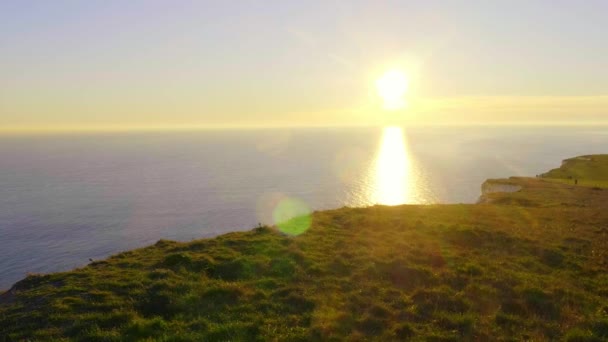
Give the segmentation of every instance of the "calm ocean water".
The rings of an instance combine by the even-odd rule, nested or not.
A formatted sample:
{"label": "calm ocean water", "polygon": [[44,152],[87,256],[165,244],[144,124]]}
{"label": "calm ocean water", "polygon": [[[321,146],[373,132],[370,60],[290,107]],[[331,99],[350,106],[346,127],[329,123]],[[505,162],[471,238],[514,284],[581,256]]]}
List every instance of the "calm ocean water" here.
{"label": "calm ocean water", "polygon": [[315,210],[348,206],[365,206],[377,203],[474,203],[480,194],[480,185],[485,179],[518,175],[532,176],[559,165],[562,159],[576,155],[608,152],[608,127],[433,127],[393,128],[262,130],[24,136],[0,136],[0,289],[7,288],[30,272],[50,272],[70,269],[121,251],[150,244],[162,238],[186,241],[254,227],[260,222],[273,224],[281,203],[294,200],[301,210]]}

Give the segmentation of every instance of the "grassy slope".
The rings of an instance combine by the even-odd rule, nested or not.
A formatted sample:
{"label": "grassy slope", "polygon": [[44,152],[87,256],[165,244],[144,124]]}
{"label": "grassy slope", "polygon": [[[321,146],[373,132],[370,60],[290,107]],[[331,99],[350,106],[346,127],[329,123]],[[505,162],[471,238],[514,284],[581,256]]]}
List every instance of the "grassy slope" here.
{"label": "grassy slope", "polygon": [[0,297],[0,341],[26,339],[70,339],[86,341],[153,340],[406,340],[546,340],[599,341],[608,339],[608,196],[607,190],[560,184],[530,177],[495,181],[521,185],[521,192],[486,194],[489,204],[347,208],[313,213],[311,229],[298,237],[288,237],[268,227],[187,243],[159,241],[156,245],[119,254],[74,271],[26,278]]}
{"label": "grassy slope", "polygon": [[560,168],[553,169],[548,172],[541,175],[542,177],[565,183],[573,183],[574,178],[578,180],[578,185],[603,187],[604,188],[608,188],[608,155],[587,155],[564,160]]}

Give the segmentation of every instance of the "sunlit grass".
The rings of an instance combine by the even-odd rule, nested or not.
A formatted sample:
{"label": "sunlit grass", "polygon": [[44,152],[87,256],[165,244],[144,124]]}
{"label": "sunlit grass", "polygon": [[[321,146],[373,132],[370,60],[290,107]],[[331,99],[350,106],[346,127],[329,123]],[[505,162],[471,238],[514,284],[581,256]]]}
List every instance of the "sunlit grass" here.
{"label": "sunlit grass", "polygon": [[581,156],[564,160],[561,167],[549,171],[541,175],[544,180],[566,184],[591,187],[608,188],[608,155],[589,155],[587,156]]}
{"label": "sunlit grass", "polygon": [[[577,181],[576,185],[581,186],[589,187],[593,187],[608,188],[608,181],[595,180],[585,179],[577,179]],[[574,180],[574,179],[552,178],[544,178],[544,180],[557,183],[575,185]]]}

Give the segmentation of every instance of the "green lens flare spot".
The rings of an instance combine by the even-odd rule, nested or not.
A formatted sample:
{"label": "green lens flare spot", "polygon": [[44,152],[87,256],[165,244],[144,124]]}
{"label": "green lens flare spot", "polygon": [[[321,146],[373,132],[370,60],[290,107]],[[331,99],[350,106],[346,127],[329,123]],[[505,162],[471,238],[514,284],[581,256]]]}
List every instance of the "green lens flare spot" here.
{"label": "green lens flare spot", "polygon": [[291,198],[286,198],[278,203],[273,212],[273,219],[279,230],[284,233],[289,235],[296,236],[302,234],[310,228],[312,221],[310,208],[303,201]]}

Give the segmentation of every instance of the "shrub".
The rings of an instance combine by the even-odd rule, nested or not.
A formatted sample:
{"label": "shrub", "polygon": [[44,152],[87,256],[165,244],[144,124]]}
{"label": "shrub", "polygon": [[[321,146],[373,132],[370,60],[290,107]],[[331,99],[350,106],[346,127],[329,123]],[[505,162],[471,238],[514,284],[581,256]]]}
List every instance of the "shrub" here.
{"label": "shrub", "polygon": [[144,339],[156,336],[162,335],[167,329],[167,324],[161,317],[155,317],[149,320],[140,319],[133,322],[125,329],[124,333],[127,338],[136,340],[140,339]]}
{"label": "shrub", "polygon": [[254,323],[245,324],[241,323],[237,323],[233,324],[226,324],[218,326],[209,332],[205,340],[210,341],[260,341],[260,332],[259,325]]}
{"label": "shrub", "polygon": [[222,263],[217,264],[211,272],[211,276],[221,279],[231,281],[243,279],[249,279],[253,277],[257,272],[259,268],[252,260],[244,258],[237,258],[232,260],[226,261]]}
{"label": "shrub", "polygon": [[386,321],[383,320],[376,317],[371,316],[367,316],[356,322],[356,325],[358,330],[367,335],[377,335],[381,333],[386,327]]}
{"label": "shrub", "polygon": [[608,338],[608,320],[600,320],[602,321],[598,321],[593,324],[591,330],[592,330],[594,335],[600,337],[604,338]]}
{"label": "shrub", "polygon": [[458,268],[459,273],[461,273],[465,275],[473,277],[482,275],[483,273],[483,269],[477,264],[468,262]]}
{"label": "shrub", "polygon": [[173,253],[175,254],[170,254],[165,257],[162,263],[165,266],[170,268],[185,267],[189,267],[192,263],[192,259],[188,254],[184,253]]}
{"label": "shrub", "polygon": [[170,277],[175,274],[174,272],[168,269],[157,269],[147,274],[149,279],[155,280],[166,279]]}
{"label": "shrub", "polygon": [[558,267],[562,265],[564,259],[564,255],[560,251],[552,249],[546,249],[542,251],[541,256],[541,261],[545,264],[552,267]]}
{"label": "shrub", "polygon": [[414,336],[415,335],[415,331],[410,324],[406,323],[404,323],[397,325],[394,330],[394,335],[398,338],[396,339],[403,340],[408,339]]}
{"label": "shrub", "polygon": [[515,316],[502,312],[498,312],[495,317],[495,323],[504,328],[510,328],[518,326],[520,323],[520,319],[519,319]]}
{"label": "shrub", "polygon": [[228,305],[233,305],[237,303],[244,294],[242,290],[236,287],[230,286],[222,286],[218,287],[213,287],[208,289],[202,294],[201,298],[203,304],[207,304],[214,307],[222,307]]}
{"label": "shrub", "polygon": [[473,316],[469,314],[459,314],[441,313],[439,316],[438,324],[446,330],[452,331],[456,331],[462,336],[469,336],[473,333],[475,320]]}
{"label": "shrub", "polygon": [[435,277],[431,271],[425,268],[414,266],[408,266],[405,261],[400,260],[396,260],[387,264],[382,264],[378,266],[383,275],[389,279],[397,287],[405,289],[414,289],[422,285],[429,286],[435,283],[436,281]]}
{"label": "shrub", "polygon": [[438,311],[443,311],[453,313],[463,313],[469,310],[470,306],[468,302],[457,296],[447,288],[443,287],[438,289],[426,290],[426,289],[417,291],[412,297],[413,302],[417,305],[417,314],[423,318],[428,318]]}
{"label": "shrub", "polygon": [[553,298],[542,290],[535,288],[529,288],[522,291],[521,292],[522,297],[524,300],[527,308],[531,311],[545,318],[549,318],[554,319],[558,318],[560,314],[560,308],[553,303]]}
{"label": "shrub", "polygon": [[290,259],[286,258],[276,258],[271,261],[270,266],[270,274],[275,276],[284,277],[291,277],[295,273],[296,267],[295,262]]}
{"label": "shrub", "polygon": [[570,342],[600,342],[603,340],[598,337],[593,336],[592,332],[588,330],[583,330],[579,328],[574,328],[567,332],[567,333],[564,338],[565,341]]}

